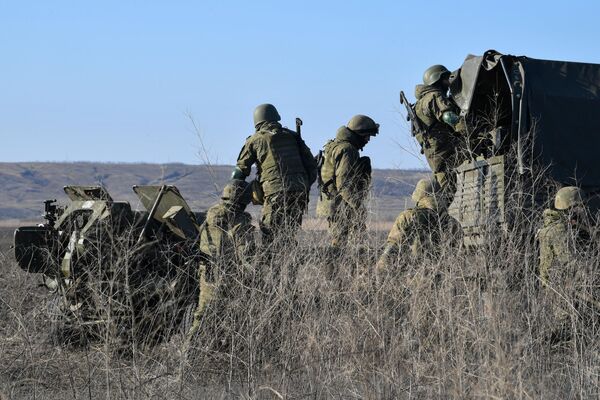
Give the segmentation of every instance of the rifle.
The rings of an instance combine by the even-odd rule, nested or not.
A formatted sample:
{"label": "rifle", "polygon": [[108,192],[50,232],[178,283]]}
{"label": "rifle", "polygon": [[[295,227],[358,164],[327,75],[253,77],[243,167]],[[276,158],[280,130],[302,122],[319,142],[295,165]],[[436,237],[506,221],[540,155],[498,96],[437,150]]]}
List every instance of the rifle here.
{"label": "rifle", "polygon": [[[303,146],[305,145],[302,139],[301,134],[301,127],[303,123],[302,119],[298,117],[297,116],[295,120],[296,126],[296,131],[297,135],[296,138],[299,148],[299,149]],[[306,193],[306,202],[307,206],[308,206],[310,199],[310,188]],[[307,169],[305,164],[304,166],[304,161],[303,159],[303,164],[306,171]]]}
{"label": "rifle", "polygon": [[403,91],[400,91],[400,103],[405,105],[407,113],[407,121],[411,121],[411,132],[414,137],[417,134],[426,132],[426,129],[424,129],[422,123],[417,116],[414,109],[414,104],[411,104],[407,99]]}
{"label": "rifle", "polygon": [[297,117],[295,120],[296,124],[296,131],[299,137],[301,137],[301,127],[303,123],[302,119],[301,119]]}

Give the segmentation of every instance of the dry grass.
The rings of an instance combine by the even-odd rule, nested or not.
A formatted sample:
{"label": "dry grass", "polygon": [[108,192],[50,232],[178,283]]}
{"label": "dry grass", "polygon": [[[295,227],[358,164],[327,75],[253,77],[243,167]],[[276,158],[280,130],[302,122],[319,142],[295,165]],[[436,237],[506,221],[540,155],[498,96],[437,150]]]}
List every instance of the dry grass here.
{"label": "dry grass", "polygon": [[[0,273],[0,391],[9,398],[193,399],[198,398],[284,399],[501,398],[535,399],[596,398],[600,395],[600,341],[598,337],[597,310],[586,311],[593,317],[582,319],[582,309],[574,310],[570,320],[573,337],[567,341],[551,341],[556,325],[535,275],[536,251],[532,240],[524,240],[539,222],[533,219],[513,231],[495,232],[489,246],[473,252],[443,247],[439,256],[413,261],[403,258],[378,277],[372,271],[382,242],[381,233],[371,232],[358,244],[336,254],[324,247],[325,235],[315,229],[301,236],[299,245],[288,244],[270,259],[261,256],[237,272],[226,301],[215,302],[205,317],[199,334],[188,344],[180,334],[154,347],[143,348],[131,342],[131,351],[113,348],[114,338],[106,338],[85,346],[54,345],[50,339],[48,317],[44,306],[52,297],[38,286],[35,277],[18,270],[7,248],[11,232],[3,231]],[[596,252],[581,254],[573,269],[597,264]]]}

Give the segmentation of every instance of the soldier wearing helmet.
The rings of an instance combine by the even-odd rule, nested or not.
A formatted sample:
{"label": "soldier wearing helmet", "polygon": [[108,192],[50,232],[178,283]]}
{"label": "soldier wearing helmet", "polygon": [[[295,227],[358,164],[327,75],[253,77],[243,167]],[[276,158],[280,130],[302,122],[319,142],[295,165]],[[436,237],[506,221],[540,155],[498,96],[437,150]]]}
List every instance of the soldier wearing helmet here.
{"label": "soldier wearing helmet", "polygon": [[244,210],[251,200],[251,196],[249,184],[242,180],[232,180],[224,187],[220,203],[213,206],[207,211],[206,219],[200,230],[200,249],[205,257],[201,262],[199,270],[200,293],[193,324],[188,334],[190,338],[199,328],[201,319],[208,305],[214,299],[216,289],[226,297],[232,289],[231,284],[236,280],[232,279],[248,257],[254,252],[254,229],[251,215]]}
{"label": "soldier wearing helmet", "polygon": [[544,210],[543,217],[544,224],[537,234],[540,252],[539,259],[539,274],[544,287],[562,279],[553,279],[553,274],[565,272],[565,268],[573,259],[578,249],[590,242],[588,229],[584,223],[585,217],[585,205],[583,200],[584,196],[582,190],[577,187],[569,186],[557,191],[554,202],[554,207]]}
{"label": "soldier wearing helmet", "polygon": [[416,138],[420,145],[430,167],[435,177],[450,200],[454,196],[455,182],[454,169],[459,163],[461,140],[459,136],[464,130],[464,124],[459,117],[459,111],[457,106],[447,95],[450,84],[450,71],[442,65],[434,65],[426,70],[423,77],[423,85],[417,85],[415,91],[416,102],[414,107],[417,117],[421,120],[424,132],[414,132]]}
{"label": "soldier wearing helmet", "polygon": [[354,238],[365,230],[365,202],[371,179],[371,166],[369,157],[360,157],[360,152],[373,136],[377,135],[379,131],[379,125],[370,117],[363,115],[356,115],[350,119],[347,125],[339,128],[335,139],[328,141],[318,156],[320,197],[317,209],[319,216],[327,217],[333,246],[338,247],[346,245],[350,238]]}
{"label": "soldier wearing helmet", "polygon": [[264,104],[257,106],[254,112],[255,133],[248,137],[238,157],[237,164],[231,177],[237,179],[244,179],[251,174],[252,164],[257,166],[257,179],[255,189],[255,200],[257,204],[263,204],[262,215],[260,223],[263,245],[269,245],[273,243],[275,238],[292,237],[301,225],[303,214],[307,207],[308,195],[311,186],[317,178],[316,162],[309,148],[297,133],[283,127],[279,122],[281,118],[276,108],[271,104]]}
{"label": "soldier wearing helmet", "polygon": [[415,206],[400,213],[396,219],[390,232],[383,252],[377,264],[378,269],[382,270],[400,256],[407,254],[413,257],[420,257],[433,256],[438,252],[438,248],[442,241],[449,242],[453,245],[457,243],[461,233],[459,223],[447,213],[447,198],[442,194],[442,190],[437,181],[433,179],[421,179],[417,184],[412,196]]}
{"label": "soldier wearing helmet", "polygon": [[561,188],[557,193],[554,200],[554,207],[544,210],[543,217],[544,226],[536,233],[539,246],[539,275],[542,285],[546,290],[542,291],[544,301],[552,319],[552,331],[549,338],[552,341],[568,340],[571,336],[572,317],[585,321],[590,316],[590,310],[596,316],[598,303],[595,299],[598,294],[593,292],[597,287],[595,265],[587,260],[583,262],[576,262],[579,258],[587,253],[592,242],[588,224],[586,220],[586,207],[582,190],[573,186]]}

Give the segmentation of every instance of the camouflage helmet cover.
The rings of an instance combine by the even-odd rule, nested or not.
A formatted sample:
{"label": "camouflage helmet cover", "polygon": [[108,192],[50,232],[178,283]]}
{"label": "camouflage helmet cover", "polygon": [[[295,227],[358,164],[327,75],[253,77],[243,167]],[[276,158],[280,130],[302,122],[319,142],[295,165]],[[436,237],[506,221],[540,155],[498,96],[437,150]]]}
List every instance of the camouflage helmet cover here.
{"label": "camouflage helmet cover", "polygon": [[281,118],[277,110],[274,105],[266,103],[267,104],[262,104],[256,107],[254,111],[254,126],[256,127],[259,123],[264,122],[277,122],[281,120]]}
{"label": "camouflage helmet cover", "polygon": [[363,115],[354,115],[347,124],[347,128],[360,136],[376,136],[379,132],[379,124],[375,123],[373,119],[367,116]]}
{"label": "camouflage helmet cover", "polygon": [[418,182],[411,196],[412,200],[416,203],[420,200],[425,197],[432,197],[437,199],[441,194],[441,188],[436,180],[430,179],[422,179],[418,181]]}
{"label": "camouflage helmet cover", "polygon": [[249,185],[246,181],[234,179],[229,182],[224,188],[221,197],[222,200],[228,201],[232,203],[237,203],[246,205],[250,203],[251,199],[251,192],[249,189]]}
{"label": "camouflage helmet cover", "polygon": [[439,81],[442,77],[446,74],[450,75],[450,71],[446,67],[442,65],[434,65],[425,70],[423,77],[423,81],[425,85],[432,85]]}
{"label": "camouflage helmet cover", "polygon": [[556,194],[555,199],[554,205],[555,209],[560,210],[566,210],[575,206],[583,204],[583,194],[581,190],[577,187],[572,186],[568,186],[560,189]]}

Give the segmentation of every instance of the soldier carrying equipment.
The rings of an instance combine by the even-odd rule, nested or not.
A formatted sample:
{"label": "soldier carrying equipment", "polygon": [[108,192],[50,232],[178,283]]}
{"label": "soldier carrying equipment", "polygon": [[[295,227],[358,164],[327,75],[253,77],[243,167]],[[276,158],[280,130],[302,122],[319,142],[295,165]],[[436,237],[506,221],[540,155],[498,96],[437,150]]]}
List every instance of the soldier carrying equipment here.
{"label": "soldier carrying equipment", "polygon": [[320,195],[317,207],[317,214],[328,219],[330,232],[333,246],[344,246],[350,238],[356,236],[365,230],[365,217],[364,202],[370,185],[371,175],[370,159],[366,157],[360,157],[359,153],[370,140],[371,136],[377,136],[380,127],[370,117],[363,115],[356,115],[344,126],[338,129],[335,139],[328,141],[321,152],[317,156]]}
{"label": "soldier carrying equipment", "polygon": [[408,106],[405,96],[401,101],[406,104],[410,119],[419,122],[412,124],[413,134],[421,146],[421,150],[433,172],[435,177],[445,194],[451,201],[455,188],[455,168],[459,163],[460,154],[463,147],[460,136],[464,130],[464,125],[458,114],[458,108],[448,96],[450,71],[440,65],[434,65],[426,70],[423,77],[424,85],[417,85],[415,89],[416,102],[412,107]]}
{"label": "soldier carrying equipment", "polygon": [[279,122],[281,118],[275,107],[270,104],[262,104],[257,107],[254,113],[255,133],[248,137],[238,157],[237,164],[232,174],[232,178],[244,180],[251,172],[252,165],[256,164],[258,181],[255,185],[264,196],[262,215],[260,224],[264,245],[273,243],[273,239],[283,233],[293,237],[301,224],[303,214],[307,206],[308,193],[317,176],[316,163],[310,150],[299,135],[295,132],[281,126]]}

